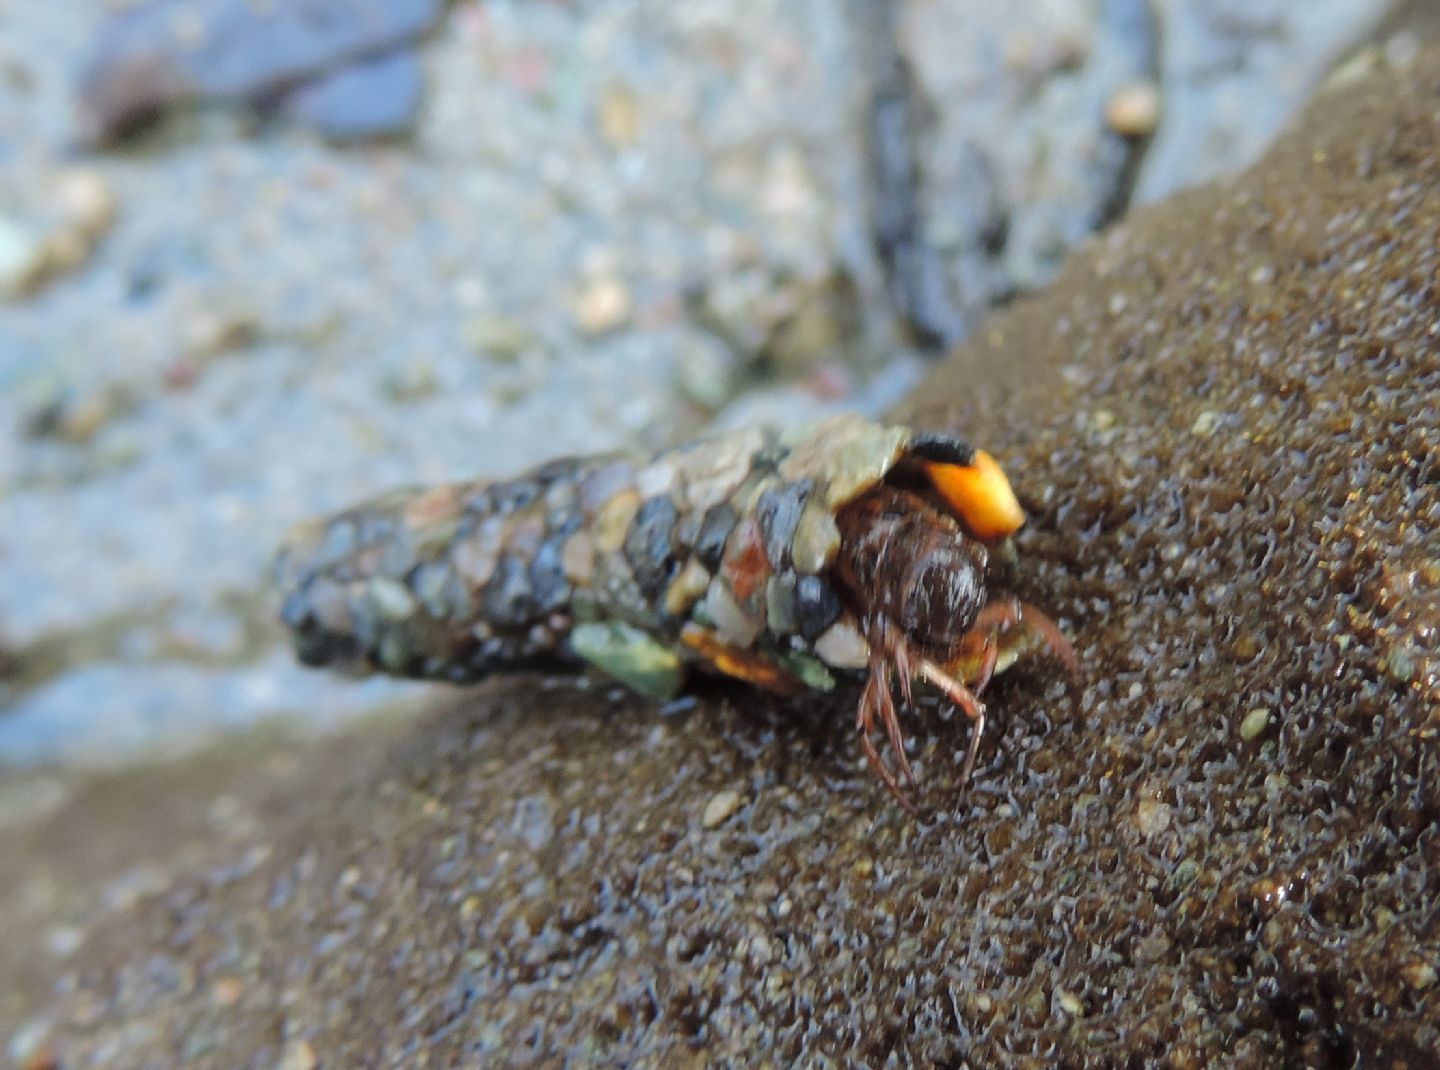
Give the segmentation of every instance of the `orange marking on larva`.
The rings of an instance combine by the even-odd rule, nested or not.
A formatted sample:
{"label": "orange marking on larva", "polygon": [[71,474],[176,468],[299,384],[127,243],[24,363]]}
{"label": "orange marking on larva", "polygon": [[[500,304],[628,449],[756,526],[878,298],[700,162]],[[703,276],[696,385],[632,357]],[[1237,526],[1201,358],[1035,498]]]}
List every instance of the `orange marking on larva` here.
{"label": "orange marking on larva", "polygon": [[972,464],[965,466],[927,461],[924,466],[936,490],[970,531],[983,541],[992,542],[1013,534],[1025,523],[1025,515],[1006,476],[994,458],[984,451],[976,450]]}
{"label": "orange marking on larva", "polygon": [[780,695],[796,695],[805,690],[805,685],[798,679],[759,654],[723,643],[714,634],[692,623],[683,627],[680,638],[685,645],[698,654],[705,663],[718,672]]}
{"label": "orange marking on larva", "polygon": [[742,603],[748,601],[770,574],[770,565],[764,549],[759,527],[754,521],[746,518],[737,525],[729,540],[721,567],[721,575],[728,583],[737,599]]}

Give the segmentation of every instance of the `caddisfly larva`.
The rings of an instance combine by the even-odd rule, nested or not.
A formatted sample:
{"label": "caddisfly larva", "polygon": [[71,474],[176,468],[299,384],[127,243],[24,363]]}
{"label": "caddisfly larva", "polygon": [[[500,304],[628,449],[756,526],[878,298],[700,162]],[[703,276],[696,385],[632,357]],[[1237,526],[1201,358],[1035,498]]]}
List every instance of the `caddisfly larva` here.
{"label": "caddisfly larva", "polygon": [[892,671],[908,704],[915,677],[935,685],[975,722],[962,777],[970,776],[985,720],[978,693],[1023,652],[1043,651],[1074,670],[1074,652],[1052,620],[1031,606],[986,591],[990,551],[1025,519],[1008,482],[993,458],[952,437],[840,416],[787,435],[752,429],[702,439],[643,461],[616,455],[554,461],[508,482],[466,483],[392,493],[297,530],[279,557],[284,619],[301,659],[310,664],[345,664],[410,677],[472,682],[496,670],[588,663],[644,694],[667,697],[679,691],[686,665],[696,665],[782,693],[834,687],[837,675],[864,676],[856,721],[866,756],[893,795],[911,805],[870,738],[876,724],[884,729],[903,780],[913,786],[891,683]]}

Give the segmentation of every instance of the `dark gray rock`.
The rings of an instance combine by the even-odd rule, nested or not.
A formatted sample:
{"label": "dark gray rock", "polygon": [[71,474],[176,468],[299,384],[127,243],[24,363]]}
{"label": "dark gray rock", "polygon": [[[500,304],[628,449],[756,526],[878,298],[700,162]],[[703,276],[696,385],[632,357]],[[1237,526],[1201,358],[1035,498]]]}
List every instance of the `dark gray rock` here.
{"label": "dark gray rock", "polygon": [[402,135],[410,128],[422,99],[423,79],[419,58],[413,51],[406,50],[355,63],[303,85],[285,97],[281,104],[282,112],[334,141],[352,141]]}
{"label": "dark gray rock", "polygon": [[[396,51],[397,46],[417,39],[435,24],[444,8],[443,0],[300,0],[264,6],[243,0],[153,0],[116,14],[103,29],[80,79],[81,137],[99,144],[121,137],[172,106],[191,101],[261,102],[279,97],[303,82],[324,78],[294,105],[295,111],[343,137],[361,136],[371,125],[393,133],[400,103],[418,96],[419,74],[413,60]],[[360,68],[343,77],[344,69],[359,62]],[[376,117],[366,120],[364,108],[374,108]]]}

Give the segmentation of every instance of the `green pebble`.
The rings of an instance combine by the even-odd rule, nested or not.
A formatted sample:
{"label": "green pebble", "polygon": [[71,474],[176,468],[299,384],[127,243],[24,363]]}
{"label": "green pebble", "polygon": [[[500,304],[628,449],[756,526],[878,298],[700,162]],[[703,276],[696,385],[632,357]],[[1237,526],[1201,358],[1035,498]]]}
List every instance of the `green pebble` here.
{"label": "green pebble", "polygon": [[637,628],[618,622],[580,624],[571,632],[570,641],[575,653],[593,667],[639,694],[659,700],[672,698],[680,692],[684,676],[684,664],[673,650]]}
{"label": "green pebble", "polygon": [[784,652],[776,658],[782,668],[799,679],[810,689],[820,691],[830,691],[835,687],[836,681],[824,663],[813,657],[796,652]]}

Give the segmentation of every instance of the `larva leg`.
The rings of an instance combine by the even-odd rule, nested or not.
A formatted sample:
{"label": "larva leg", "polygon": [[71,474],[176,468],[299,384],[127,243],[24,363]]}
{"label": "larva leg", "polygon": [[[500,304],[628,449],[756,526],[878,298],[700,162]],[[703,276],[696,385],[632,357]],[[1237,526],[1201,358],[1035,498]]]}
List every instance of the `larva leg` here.
{"label": "larva leg", "polygon": [[893,650],[892,657],[893,663],[898,679],[902,698],[906,708],[913,708],[913,678],[915,674],[910,655],[909,648],[902,643],[896,643]]}
{"label": "larva leg", "polygon": [[903,733],[900,725],[898,711],[890,685],[889,672],[887,668],[883,673],[878,710],[881,722],[886,732],[889,742],[906,785],[913,790],[916,785],[915,779],[907,757]]}
{"label": "larva leg", "polygon": [[[981,636],[988,647],[995,645],[1001,635],[1016,631],[1038,642],[1046,654],[1063,665],[1071,674],[1079,674],[1079,663],[1072,646],[1049,617],[1034,607],[1013,598],[1003,598],[987,603],[980,611],[966,638]],[[982,691],[984,684],[977,682],[976,691]]]}
{"label": "larva leg", "polygon": [[980,663],[978,667],[974,681],[971,686],[973,693],[977,696],[983,693],[992,678],[998,662],[999,652],[999,643],[996,634],[992,631],[985,635]]}
{"label": "larva leg", "polygon": [[967,665],[964,674],[973,680],[970,688],[940,665],[925,659],[918,664],[918,674],[933,684],[960,707],[974,723],[974,730],[961,775],[962,784],[968,782],[978,755],[978,748],[985,724],[984,708],[977,698],[985,689],[995,673],[1001,652],[1002,638],[1015,633],[1038,643],[1041,649],[1072,673],[1079,673],[1078,661],[1071,645],[1051,619],[1040,611],[1016,599],[1008,598],[992,601],[983,607],[962,642],[962,648],[972,652],[956,663]]}
{"label": "larva leg", "polygon": [[973,770],[986,721],[984,707],[964,684],[947,673],[936,663],[927,658],[922,658],[917,665],[919,675],[934,685],[953,702],[974,722],[971,741],[961,773],[961,785],[967,784]]}
{"label": "larva leg", "polygon": [[883,724],[907,783],[913,788],[915,782],[903,748],[903,743],[893,699],[889,686],[889,668],[882,657],[872,660],[870,676],[862,692],[858,709],[856,726],[866,758],[889,792],[911,814],[919,812],[895,776],[885,764],[871,737],[877,718]]}

